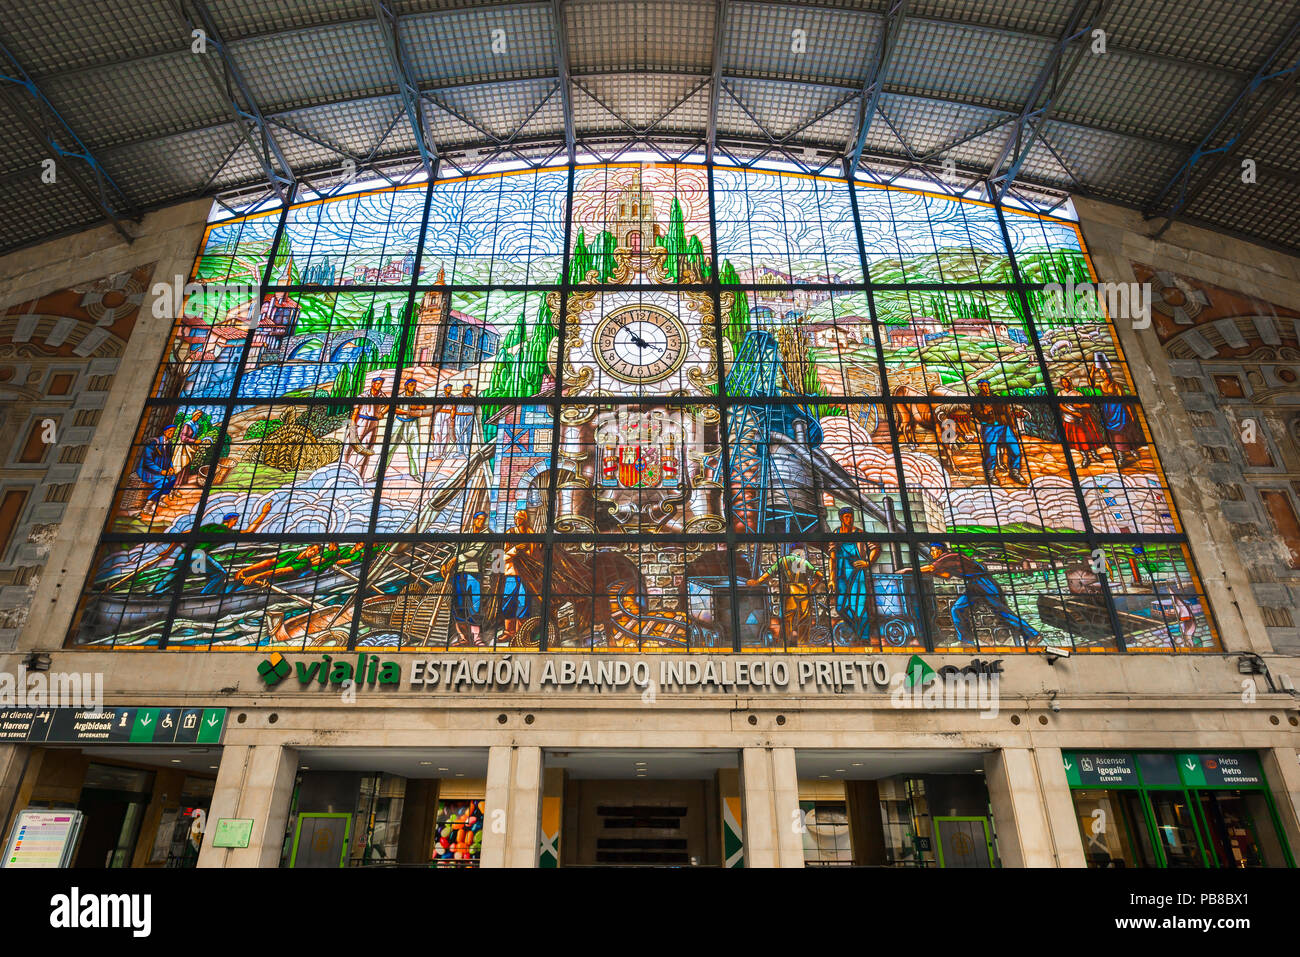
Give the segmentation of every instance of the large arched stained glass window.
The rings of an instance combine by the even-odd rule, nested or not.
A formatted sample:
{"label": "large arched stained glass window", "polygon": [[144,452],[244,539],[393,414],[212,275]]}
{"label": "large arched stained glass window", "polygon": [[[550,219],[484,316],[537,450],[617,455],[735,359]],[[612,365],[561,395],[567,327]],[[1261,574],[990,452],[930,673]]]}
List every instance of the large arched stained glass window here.
{"label": "large arched stained glass window", "polygon": [[1095,652],[1215,650],[1218,643],[1123,353],[1100,306],[1057,296],[1053,287],[1094,279],[1078,228],[1071,222],[922,192],[750,169],[632,163],[499,173],[302,203],[282,212],[225,221],[210,228],[119,488],[70,641],[79,644],[181,648],[476,648],[567,651],[1036,651],[1050,645]]}

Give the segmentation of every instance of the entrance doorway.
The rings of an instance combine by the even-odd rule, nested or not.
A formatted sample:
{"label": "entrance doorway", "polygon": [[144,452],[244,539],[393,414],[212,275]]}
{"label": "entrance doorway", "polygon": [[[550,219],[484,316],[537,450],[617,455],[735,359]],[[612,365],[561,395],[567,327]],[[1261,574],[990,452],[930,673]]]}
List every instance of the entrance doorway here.
{"label": "entrance doorway", "polygon": [[738,755],[731,751],[644,750],[550,751],[545,754],[546,790],[543,800],[542,866],[549,866],[548,849],[558,849],[558,866],[649,867],[721,866],[730,855],[727,834],[739,838],[738,810],[739,802]]}

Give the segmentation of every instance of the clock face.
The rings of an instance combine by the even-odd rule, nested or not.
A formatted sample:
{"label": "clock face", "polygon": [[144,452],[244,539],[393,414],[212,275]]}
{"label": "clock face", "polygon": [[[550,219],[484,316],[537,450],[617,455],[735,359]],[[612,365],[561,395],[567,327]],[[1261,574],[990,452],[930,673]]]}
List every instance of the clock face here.
{"label": "clock face", "polygon": [[640,304],[618,308],[607,315],[596,326],[594,337],[594,351],[597,361],[608,374],[622,381],[643,384],[662,380],[679,369],[685,356],[687,347],[685,329],[676,317],[657,307]]}

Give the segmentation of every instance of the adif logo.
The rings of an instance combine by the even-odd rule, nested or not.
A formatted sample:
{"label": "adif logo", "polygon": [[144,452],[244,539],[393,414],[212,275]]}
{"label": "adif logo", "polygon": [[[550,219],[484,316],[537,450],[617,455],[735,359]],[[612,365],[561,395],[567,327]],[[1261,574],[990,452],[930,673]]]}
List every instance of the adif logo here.
{"label": "adif logo", "polygon": [[1151,322],[1151,287],[1149,283],[1075,283],[1069,280],[1066,284],[1053,283],[1042,287],[1051,311],[1059,318],[1079,319],[1084,318],[1100,319],[1097,303],[1103,303],[1110,318],[1132,320],[1134,329],[1150,328]]}
{"label": "adif logo", "polygon": [[136,938],[147,937],[151,934],[151,894],[81,894],[78,887],[74,886],[69,894],[56,894],[51,899],[50,927],[62,929],[97,928],[130,928]]}
{"label": "adif logo", "polygon": [[967,667],[945,666],[936,671],[918,655],[913,655],[904,672],[893,676],[890,682],[891,705],[898,708],[939,709],[975,709],[980,711],[982,719],[995,718],[999,712],[1001,659],[986,662],[974,658]]}

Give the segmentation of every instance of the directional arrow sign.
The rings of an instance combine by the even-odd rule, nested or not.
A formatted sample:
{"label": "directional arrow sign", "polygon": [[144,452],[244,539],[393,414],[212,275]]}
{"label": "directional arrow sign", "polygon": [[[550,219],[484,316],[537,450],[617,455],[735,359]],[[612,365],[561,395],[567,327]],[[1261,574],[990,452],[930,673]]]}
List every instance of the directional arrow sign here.
{"label": "directional arrow sign", "polygon": [[197,739],[198,743],[218,743],[221,739],[226,713],[226,708],[209,708],[204,710],[200,723]]}
{"label": "directional arrow sign", "polygon": [[1198,755],[1183,753],[1179,753],[1178,758],[1179,773],[1184,784],[1188,786],[1203,786],[1206,782],[1204,771]]}
{"label": "directional arrow sign", "polygon": [[1201,752],[1199,754],[1179,754],[1179,770],[1185,785],[1191,786],[1235,788],[1240,787],[1257,787],[1266,783],[1257,754],[1250,752]]}
{"label": "directional arrow sign", "polygon": [[158,708],[140,708],[137,712],[134,724],[131,729],[130,740],[135,743],[152,743],[154,739],[154,731],[157,721]]}

